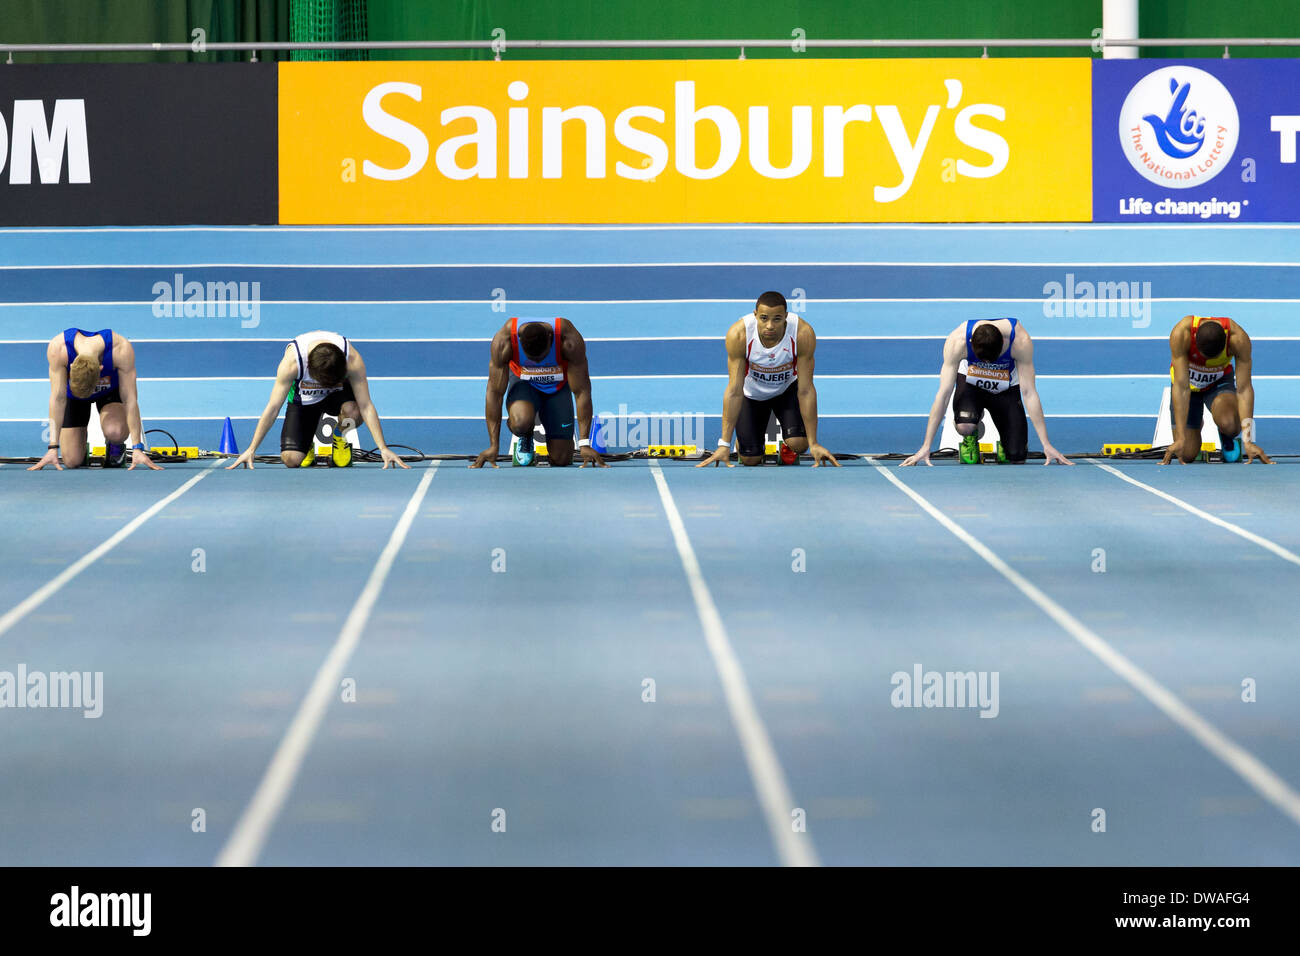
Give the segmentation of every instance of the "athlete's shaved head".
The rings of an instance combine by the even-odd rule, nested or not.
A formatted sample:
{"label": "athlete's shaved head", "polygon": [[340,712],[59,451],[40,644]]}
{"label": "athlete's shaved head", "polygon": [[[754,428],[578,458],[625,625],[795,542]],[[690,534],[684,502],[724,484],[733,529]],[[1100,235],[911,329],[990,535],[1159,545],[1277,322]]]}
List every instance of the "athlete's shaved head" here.
{"label": "athlete's shaved head", "polygon": [[70,391],[77,399],[85,399],[93,393],[100,379],[101,367],[100,362],[92,357],[82,355],[75,358],[70,367],[68,381]]}
{"label": "athlete's shaved head", "polygon": [[1208,359],[1213,359],[1222,354],[1226,347],[1227,337],[1223,328],[1218,322],[1208,321],[1202,321],[1197,329],[1196,334],[1196,347]]}
{"label": "athlete's shaved head", "polygon": [[347,374],[347,362],[342,350],[330,343],[321,343],[311,349],[308,359],[308,371],[311,379],[326,388],[332,388],[342,384]]}
{"label": "athlete's shaved head", "polygon": [[787,302],[784,296],[780,292],[774,291],[766,291],[758,297],[756,304],[756,313],[765,306],[771,309],[778,309],[783,313],[788,312]]}
{"label": "athlete's shaved head", "polygon": [[992,322],[976,326],[971,335],[971,347],[977,357],[984,361],[993,361],[999,358],[1003,351],[1004,337],[1002,333]]}
{"label": "athlete's shaved head", "polygon": [[545,357],[550,349],[554,335],[554,331],[548,323],[538,322],[531,322],[520,328],[518,334],[520,345],[527,357],[537,360]]}

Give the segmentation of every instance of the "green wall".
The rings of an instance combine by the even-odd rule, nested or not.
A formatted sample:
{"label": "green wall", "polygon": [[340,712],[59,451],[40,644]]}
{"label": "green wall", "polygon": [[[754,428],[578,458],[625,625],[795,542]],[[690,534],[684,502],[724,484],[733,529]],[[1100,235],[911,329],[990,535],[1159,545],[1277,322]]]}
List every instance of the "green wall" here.
{"label": "green wall", "polygon": [[[1204,0],[1142,0],[1139,15],[1139,28],[1142,36],[1203,38],[1214,37],[1285,37],[1300,38],[1300,4],[1293,0],[1240,0],[1230,3],[1215,3]],[[1144,51],[1144,55],[1178,59],[1222,55],[1223,47],[1171,47]],[[1230,50],[1231,57],[1283,57],[1300,55],[1300,47],[1235,47]]]}
{"label": "green wall", "polygon": [[[791,39],[792,30],[802,28],[808,38],[884,38],[1090,37],[1092,29],[1101,25],[1101,0],[990,2],[986,0],[841,0],[724,0],[714,3],[697,0],[574,0],[553,4],[527,0],[463,0],[453,3],[419,3],[396,0],[369,0],[370,39],[490,39],[494,28],[504,28],[507,38],[525,39]],[[735,47],[702,51],[545,51],[507,50],[510,59],[565,56],[572,58],[737,56]],[[959,51],[926,50],[816,51],[814,56],[980,56],[980,49]],[[373,58],[437,58],[440,53],[378,52]],[[790,49],[745,51],[751,57],[795,55]],[[442,54],[491,59],[490,50]],[[1002,56],[1034,55],[1027,49],[990,52]],[[1060,55],[1070,51],[1058,48],[1038,53]],[[1073,50],[1074,55],[1089,55],[1087,48]]]}
{"label": "green wall", "polygon": [[[504,28],[508,39],[578,39],[765,38],[787,40],[797,27],[809,38],[882,38],[1089,37],[1101,23],[1101,0],[794,0],[561,0],[368,0],[367,22],[370,40],[439,39],[491,39],[493,29]],[[204,27],[210,40],[289,40],[290,6],[302,0],[0,0],[0,42],[156,41],[189,42],[192,28]],[[1295,0],[1239,0],[1228,4],[1201,0],[1141,0],[1140,31],[1145,37],[1250,36],[1300,36],[1300,3]],[[507,51],[507,58],[735,57],[734,47],[691,51]],[[16,55],[14,62],[247,59],[247,55],[180,53]],[[980,50],[915,49],[870,51],[816,50],[811,56],[979,56]],[[372,58],[491,58],[490,50],[472,51],[382,51]],[[1087,48],[1019,49],[990,51],[990,56],[1091,55]],[[1143,51],[1146,57],[1217,56],[1222,48],[1173,48]],[[1298,56],[1300,48],[1233,48],[1232,56]],[[795,56],[790,49],[745,51],[749,57]]]}
{"label": "green wall", "polygon": [[[231,42],[288,39],[288,0],[0,0],[0,43],[61,43],[192,42],[192,29],[204,28],[209,42]],[[225,61],[249,59],[247,53],[197,54],[187,51],[159,53],[14,54],[14,63],[85,62],[128,62]],[[274,58],[263,54],[260,59]]]}

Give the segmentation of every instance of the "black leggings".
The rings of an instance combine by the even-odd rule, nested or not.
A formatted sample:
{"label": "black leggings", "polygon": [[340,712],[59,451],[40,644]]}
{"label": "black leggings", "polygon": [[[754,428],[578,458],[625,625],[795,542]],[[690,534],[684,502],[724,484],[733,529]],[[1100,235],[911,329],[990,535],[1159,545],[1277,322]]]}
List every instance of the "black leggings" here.
{"label": "black leggings", "polygon": [[957,424],[977,424],[983,419],[983,412],[987,410],[998,433],[1007,461],[1023,463],[1027,456],[1027,420],[1018,385],[1000,392],[989,392],[968,383],[964,375],[958,374],[952,402],[954,417]]}
{"label": "black leggings", "polygon": [[781,394],[765,400],[743,397],[740,411],[735,426],[738,454],[746,457],[763,456],[765,452],[766,431],[770,418],[774,415],[780,424],[783,438],[806,437],[806,431],[799,405],[797,382],[792,382]]}

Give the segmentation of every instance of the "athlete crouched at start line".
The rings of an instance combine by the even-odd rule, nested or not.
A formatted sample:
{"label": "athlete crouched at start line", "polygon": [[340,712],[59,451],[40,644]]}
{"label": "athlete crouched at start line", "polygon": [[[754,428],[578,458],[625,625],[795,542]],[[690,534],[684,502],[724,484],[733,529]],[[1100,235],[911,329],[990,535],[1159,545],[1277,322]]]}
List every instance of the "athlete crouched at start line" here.
{"label": "athlete crouched at start line", "polygon": [[728,362],[728,383],[724,396],[721,437],[715,452],[695,467],[726,463],[729,468],[733,428],[737,443],[738,459],[746,467],[764,464],[767,423],[774,414],[782,430],[781,464],[796,464],[800,453],[810,452],[815,468],[824,462],[840,468],[840,462],[817,441],[818,415],[814,376],[815,332],[810,324],[787,312],[787,302],[780,292],[770,291],[761,294],[752,313],[741,317],[730,328],[725,339]]}
{"label": "athlete crouched at start line", "polygon": [[362,356],[345,337],[336,333],[318,330],[300,335],[289,342],[279,365],[269,401],[258,421],[254,435],[247,448],[227,470],[243,465],[251,469],[257,448],[271,427],[287,397],[288,401],[281,433],[281,461],[287,468],[308,467],[314,464],[316,432],[323,414],[339,417],[339,427],[332,437],[331,464],[340,467],[350,466],[353,456],[343,433],[360,419],[366,423],[382,457],[384,470],[391,465],[409,468],[385,443],[378,414],[370,398],[366,369]]}
{"label": "athlete crouched at start line", "polygon": [[1026,410],[1042,445],[1046,466],[1056,462],[1073,466],[1049,441],[1040,399],[1036,389],[1033,342],[1024,326],[1012,317],[989,320],[971,320],[953,330],[945,341],[939,387],[931,409],[922,448],[900,464],[910,466],[923,462],[929,466],[932,445],[951,397],[956,431],[963,436],[959,456],[963,463],[980,463],[978,428],[986,409],[1000,437],[999,460],[1023,465],[1027,457],[1027,433]]}

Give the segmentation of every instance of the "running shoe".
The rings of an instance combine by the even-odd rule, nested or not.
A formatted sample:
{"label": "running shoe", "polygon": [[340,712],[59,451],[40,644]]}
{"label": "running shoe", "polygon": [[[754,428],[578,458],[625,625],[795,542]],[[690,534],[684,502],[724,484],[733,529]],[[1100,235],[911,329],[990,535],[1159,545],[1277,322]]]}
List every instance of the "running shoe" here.
{"label": "running shoe", "polygon": [[513,448],[512,459],[515,466],[527,467],[533,465],[535,461],[535,449],[533,435],[525,437],[519,437]]}
{"label": "running shoe", "polygon": [[329,463],[331,467],[349,467],[352,463],[352,450],[351,446],[345,437],[339,434],[334,434],[332,438],[332,444],[331,457]]}

